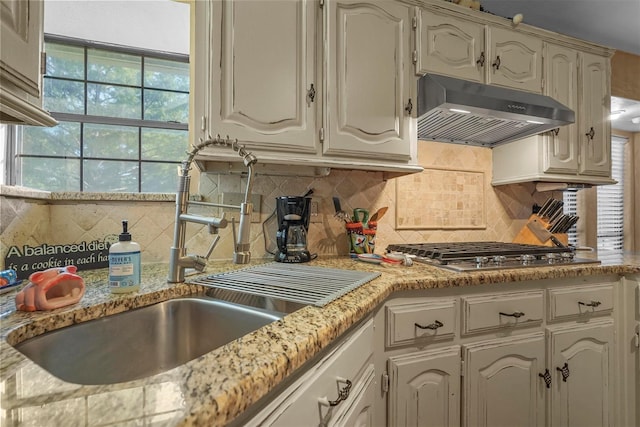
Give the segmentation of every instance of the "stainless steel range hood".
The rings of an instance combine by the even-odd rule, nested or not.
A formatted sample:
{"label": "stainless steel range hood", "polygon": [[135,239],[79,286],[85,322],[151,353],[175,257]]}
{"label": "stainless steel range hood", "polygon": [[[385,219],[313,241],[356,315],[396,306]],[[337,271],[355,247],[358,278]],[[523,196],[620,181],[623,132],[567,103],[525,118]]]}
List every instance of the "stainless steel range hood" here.
{"label": "stainless steel range hood", "polygon": [[517,140],[575,122],[575,112],[547,96],[511,89],[504,88],[433,74],[425,74],[418,81],[418,139],[491,147]]}

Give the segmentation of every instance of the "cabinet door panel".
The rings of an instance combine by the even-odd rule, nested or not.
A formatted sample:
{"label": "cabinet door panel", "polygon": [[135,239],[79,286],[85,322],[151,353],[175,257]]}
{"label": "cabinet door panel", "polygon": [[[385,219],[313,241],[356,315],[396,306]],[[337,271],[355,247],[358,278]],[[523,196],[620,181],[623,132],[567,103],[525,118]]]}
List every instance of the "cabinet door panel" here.
{"label": "cabinet door panel", "polygon": [[[566,328],[555,328],[550,330],[551,371],[553,378],[551,412],[552,426],[576,427],[589,426],[612,426],[614,406],[612,400],[612,388],[613,338],[614,331],[613,322],[608,321]],[[568,369],[565,382],[562,373],[556,369],[564,367]]]}
{"label": "cabinet door panel", "polygon": [[611,147],[611,136],[610,123],[608,119],[610,108],[609,76],[607,64],[608,59],[594,55],[583,53],[582,58],[581,86],[582,92],[580,129],[581,157],[580,174],[610,176],[611,163],[610,159]]}
{"label": "cabinet door panel", "polygon": [[[568,107],[576,111],[578,102],[577,87],[577,52],[571,49],[553,45],[546,45],[545,69],[546,94]],[[544,159],[544,171],[550,173],[576,173],[578,169],[578,148],[577,123],[558,128],[558,133],[548,132],[546,136]]]}
{"label": "cabinet door panel", "polygon": [[395,427],[408,426],[459,426],[460,366],[460,346],[453,346],[442,349],[418,352],[393,357],[389,359],[390,388],[389,393],[389,424]]}
{"label": "cabinet door panel", "polygon": [[416,44],[417,53],[416,74],[420,75],[430,72],[452,76],[468,80],[480,82],[484,82],[484,67],[476,62],[484,53],[484,26],[476,23],[438,15],[423,9],[418,10],[419,17]]}
{"label": "cabinet door panel", "polygon": [[534,37],[500,28],[490,28],[490,53],[489,62],[486,66],[490,68],[489,73],[488,83],[503,86],[539,93],[542,93],[542,40]]}
{"label": "cabinet door panel", "polygon": [[313,1],[244,1],[232,0],[223,2],[212,2],[211,19],[218,31],[211,30],[212,55],[210,63],[212,80],[210,97],[211,133],[227,135],[238,139],[248,147],[267,147],[273,150],[284,149],[305,152],[316,152],[316,101],[312,102],[306,94],[312,83],[317,88],[314,68],[315,40],[314,36],[315,12]]}
{"label": "cabinet door panel", "polygon": [[348,156],[366,156],[370,158],[405,160],[410,159],[409,122],[404,106],[409,99],[409,87],[407,83],[405,64],[409,57],[409,7],[395,2],[383,1],[372,3],[359,3],[347,0],[330,2],[326,19],[326,27],[329,46],[325,73],[327,84],[325,108],[328,136],[324,146],[324,153]]}
{"label": "cabinet door panel", "polygon": [[36,97],[40,97],[40,60],[42,29],[42,17],[43,1],[17,1],[1,0],[0,5],[0,50],[3,54],[0,58],[0,76],[27,93]]}
{"label": "cabinet door panel", "polygon": [[464,426],[541,426],[545,425],[544,392],[545,387],[539,384],[541,380],[537,374],[544,372],[544,336],[541,332],[517,338],[491,340],[465,346],[464,350],[465,368]]}

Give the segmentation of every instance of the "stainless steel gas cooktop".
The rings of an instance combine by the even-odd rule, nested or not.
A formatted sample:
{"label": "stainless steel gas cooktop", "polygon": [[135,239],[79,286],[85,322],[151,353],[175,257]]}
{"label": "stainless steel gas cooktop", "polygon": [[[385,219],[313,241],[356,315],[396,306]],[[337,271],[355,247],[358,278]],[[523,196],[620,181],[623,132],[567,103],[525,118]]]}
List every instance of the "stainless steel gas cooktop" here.
{"label": "stainless steel gas cooktop", "polygon": [[574,249],[570,247],[554,247],[514,243],[494,242],[419,243],[413,244],[394,244],[387,246],[386,252],[396,252],[408,254],[417,262],[425,263],[460,272],[494,270],[512,268],[522,268],[560,266],[587,264],[599,264],[600,261],[575,257]]}

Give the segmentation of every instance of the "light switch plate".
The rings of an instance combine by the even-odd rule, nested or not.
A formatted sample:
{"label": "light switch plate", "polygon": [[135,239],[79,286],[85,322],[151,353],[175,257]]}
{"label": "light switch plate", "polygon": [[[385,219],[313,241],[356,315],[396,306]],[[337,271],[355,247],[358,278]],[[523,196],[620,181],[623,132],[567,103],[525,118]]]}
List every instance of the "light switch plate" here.
{"label": "light switch plate", "polygon": [[[244,193],[232,192],[225,192],[221,194],[221,204],[238,206],[244,201]],[[261,221],[260,215],[261,211],[261,194],[251,194],[251,202],[253,205],[253,210],[251,218],[251,223],[260,223]],[[231,223],[231,218],[236,217],[236,225],[239,220],[239,209],[223,208],[222,211],[225,212],[225,218]]]}

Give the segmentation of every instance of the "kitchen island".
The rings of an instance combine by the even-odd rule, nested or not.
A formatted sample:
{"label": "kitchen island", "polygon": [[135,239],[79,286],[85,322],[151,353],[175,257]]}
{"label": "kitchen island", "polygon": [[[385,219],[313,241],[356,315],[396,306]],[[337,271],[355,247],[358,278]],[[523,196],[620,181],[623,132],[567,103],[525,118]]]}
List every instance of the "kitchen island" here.
{"label": "kitchen island", "polygon": [[[297,370],[376,309],[395,292],[440,288],[467,287],[548,279],[563,279],[605,275],[631,275],[640,273],[640,256],[628,256],[622,265],[592,265],[565,267],[528,268],[470,273],[456,273],[426,265],[416,264],[411,267],[387,267],[362,263],[345,258],[320,258],[309,264],[316,266],[381,272],[379,277],[321,308],[308,306],[203,356],[161,374],[135,381],[103,386],[84,386],[65,382],[54,377],[26,358],[11,346],[47,331],[186,295],[206,293],[207,289],[196,285],[183,284],[171,285],[166,283],[167,265],[144,265],[140,292],[116,297],[109,292],[106,270],[80,272],[87,285],[86,293],[81,303],[51,312],[24,313],[15,311],[14,299],[15,291],[0,296],[0,315],[2,340],[0,344],[0,378],[2,382],[2,425],[39,425],[201,425],[211,426],[226,425],[280,385],[295,375]],[[215,262],[208,267],[208,274],[242,267],[224,262]],[[265,263],[271,260],[256,260],[253,264]]]}

